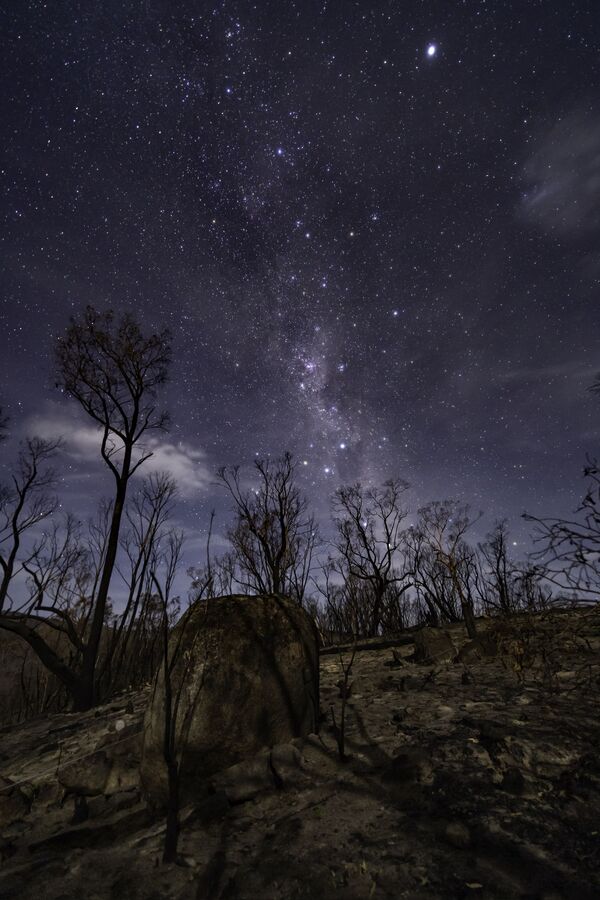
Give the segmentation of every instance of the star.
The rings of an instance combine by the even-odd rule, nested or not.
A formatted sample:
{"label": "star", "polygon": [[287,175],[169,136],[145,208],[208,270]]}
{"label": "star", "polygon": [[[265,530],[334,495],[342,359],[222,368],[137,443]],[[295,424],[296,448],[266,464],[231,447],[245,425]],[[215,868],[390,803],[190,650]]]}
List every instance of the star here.
{"label": "star", "polygon": [[431,58],[435,56],[437,52],[437,45],[433,43],[432,43],[428,45],[427,50],[427,56]]}

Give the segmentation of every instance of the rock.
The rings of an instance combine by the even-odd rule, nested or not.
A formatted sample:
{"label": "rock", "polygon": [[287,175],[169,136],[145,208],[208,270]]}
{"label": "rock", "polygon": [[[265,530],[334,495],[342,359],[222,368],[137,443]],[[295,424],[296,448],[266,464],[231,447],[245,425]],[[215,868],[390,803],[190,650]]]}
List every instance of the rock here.
{"label": "rock", "polygon": [[225,790],[216,790],[215,792],[193,806],[181,811],[180,816],[180,823],[182,827],[198,824],[202,826],[207,826],[225,817],[230,809],[230,803]]}
{"label": "rock", "polygon": [[60,783],[68,793],[89,797],[98,795],[103,793],[111,770],[111,764],[105,751],[99,750],[72,762],[68,762],[59,768],[57,776]]}
{"label": "rock", "polygon": [[303,758],[299,749],[291,743],[276,745],[272,750],[270,756],[270,766],[273,773],[278,787],[284,788],[304,784],[306,780],[303,770]]}
{"label": "rock", "polygon": [[71,824],[76,825],[86,821],[90,815],[90,814],[86,796],[75,795],[74,812],[71,820]]}
{"label": "rock", "polygon": [[108,795],[139,789],[139,769],[141,757],[142,737],[140,723],[127,724],[122,720],[116,720],[114,734],[108,734],[97,748],[104,750],[110,763],[110,772],[103,792]]}
{"label": "rock", "polygon": [[431,785],[434,780],[434,774],[431,762],[428,758],[417,750],[407,750],[396,755],[382,773],[382,782],[403,783],[414,782]]}
{"label": "rock", "polygon": [[490,633],[483,633],[475,639],[466,642],[454,659],[454,663],[472,664],[486,658],[491,658],[497,656],[497,644],[495,636]]}
{"label": "rock", "polygon": [[469,830],[466,825],[459,821],[448,823],[445,830],[445,838],[451,845],[459,849],[467,849],[471,843],[471,835]]}
{"label": "rock", "polygon": [[90,818],[96,818],[100,816],[112,814],[124,810],[129,809],[139,803],[140,797],[138,791],[125,791],[109,796],[101,795],[90,798],[87,803],[88,813]]}
{"label": "rock", "polygon": [[262,792],[274,789],[276,785],[276,781],[270,766],[270,752],[267,750],[248,760],[243,761],[220,772],[212,779],[212,788],[216,791],[220,791],[224,793],[229,803],[234,804],[241,803],[252,799]]}
{"label": "rock", "polygon": [[[177,655],[172,674],[173,697],[179,697],[176,731],[180,766],[181,792],[191,801],[204,793],[206,781],[210,776],[255,755],[261,749],[307,735],[318,728],[319,665],[317,633],[311,618],[291,600],[274,596],[249,597],[233,595],[196,603],[175,628],[170,639],[170,652]],[[153,806],[163,806],[166,799],[166,774],[163,756],[164,715],[164,676],[160,669],[145,718],[141,770],[142,789]]]}
{"label": "rock", "polygon": [[22,790],[8,779],[4,778],[0,775],[0,829],[8,826],[24,818],[30,810],[30,802]]}
{"label": "rock", "polygon": [[306,784],[307,779],[302,769],[303,758],[299,749],[291,743],[278,744],[270,750],[265,750],[253,757],[216,774],[211,781],[211,788],[216,791],[222,793],[230,804],[238,804],[254,798],[259,794],[268,791]]}
{"label": "rock", "polygon": [[407,712],[406,713],[406,708],[399,708],[394,710],[391,720],[392,724],[399,725],[405,720]]}
{"label": "rock", "polygon": [[425,682],[422,675],[414,675],[410,674],[401,677],[396,684],[396,689],[400,692],[405,692],[410,693],[423,690],[425,686]]}
{"label": "rock", "polygon": [[525,787],[525,780],[523,775],[519,769],[515,767],[509,767],[505,772],[500,786],[505,791],[517,795],[523,794]]}
{"label": "rock", "polygon": [[152,821],[145,804],[140,803],[128,810],[122,810],[107,818],[103,818],[97,822],[87,822],[32,840],[28,845],[28,850],[32,853],[51,850],[64,854],[74,848],[99,847],[106,847],[123,838],[128,837],[137,830],[148,826]]}
{"label": "rock", "polygon": [[139,765],[125,764],[121,765],[113,763],[104,790],[105,794],[110,795],[133,791],[139,787]]}
{"label": "rock", "polygon": [[416,662],[428,664],[438,662],[436,663],[452,660],[456,655],[456,649],[449,634],[442,628],[426,627],[415,633],[415,648],[414,657]]}
{"label": "rock", "polygon": [[399,652],[392,648],[392,659],[384,661],[384,666],[392,668],[400,668],[406,665],[406,661]]}

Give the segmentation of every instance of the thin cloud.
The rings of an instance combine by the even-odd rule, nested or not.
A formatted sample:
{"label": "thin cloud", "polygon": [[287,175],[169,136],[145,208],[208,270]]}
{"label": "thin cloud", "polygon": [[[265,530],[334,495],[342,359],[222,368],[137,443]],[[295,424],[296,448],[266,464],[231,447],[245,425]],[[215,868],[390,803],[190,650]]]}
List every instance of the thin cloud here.
{"label": "thin cloud", "polygon": [[600,120],[596,117],[575,113],[556,124],[540,143],[538,148],[525,165],[525,177],[530,187],[522,202],[522,212],[525,218],[547,231],[555,232],[563,236],[587,234],[597,231],[600,226]]}
{"label": "thin cloud", "polygon": [[[145,440],[141,452],[151,452],[152,456],[136,471],[135,477],[143,477],[153,473],[166,472],[174,479],[182,497],[190,498],[205,490],[211,481],[213,474],[207,463],[205,451],[187,442],[174,442],[153,436]],[[83,465],[94,465],[100,463],[101,430],[70,415],[52,403],[52,408],[31,417],[25,424],[24,433],[50,440],[62,439],[61,453]]]}

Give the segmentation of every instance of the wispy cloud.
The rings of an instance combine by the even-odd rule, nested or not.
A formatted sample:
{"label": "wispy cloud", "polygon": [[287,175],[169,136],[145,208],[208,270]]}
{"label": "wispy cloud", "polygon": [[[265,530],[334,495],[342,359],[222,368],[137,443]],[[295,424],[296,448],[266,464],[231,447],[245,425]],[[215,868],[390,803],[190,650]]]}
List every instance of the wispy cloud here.
{"label": "wispy cloud", "polygon": [[600,361],[595,365],[577,360],[570,360],[536,366],[530,366],[500,371],[497,375],[497,379],[502,382],[548,381],[554,379],[561,379],[569,381],[583,381],[591,384],[597,372],[600,368]]}
{"label": "wispy cloud", "polygon": [[600,119],[587,114],[574,113],[556,124],[542,139],[537,149],[526,164],[524,174],[531,187],[522,201],[522,212],[527,219],[546,230],[555,232],[565,236],[587,234],[600,228]]}
{"label": "wispy cloud", "polygon": [[[153,454],[137,471],[135,476],[142,477],[152,473],[168,472],[175,481],[182,497],[190,498],[205,490],[213,478],[213,473],[208,464],[205,452],[189,442],[172,442],[167,438],[151,436],[144,442],[143,451]],[[101,430],[71,414],[57,404],[50,404],[44,411],[29,418],[22,429],[24,433],[50,440],[62,438],[61,453],[82,465],[92,466],[101,462],[100,452]]]}

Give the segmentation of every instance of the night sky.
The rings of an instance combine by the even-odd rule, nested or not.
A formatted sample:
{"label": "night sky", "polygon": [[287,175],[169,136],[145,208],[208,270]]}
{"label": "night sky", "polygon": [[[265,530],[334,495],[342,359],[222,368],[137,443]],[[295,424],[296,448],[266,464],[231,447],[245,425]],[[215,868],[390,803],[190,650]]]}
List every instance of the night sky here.
{"label": "night sky", "polygon": [[177,513],[195,542],[219,493],[211,483],[217,466],[290,450],[299,458],[302,486],[322,517],[330,494],[341,481],[377,482],[396,474],[413,484],[413,505],[451,496],[486,511],[485,524],[508,515],[520,543],[529,530],[519,513],[566,513],[578,503],[585,454],[599,450],[600,407],[586,389],[600,368],[600,15],[597,2],[483,2],[479,0],[274,2],[25,2],[3,5],[1,221],[1,399],[11,417],[14,440],[25,433],[69,435],[59,463],[64,501],[82,515],[96,491],[111,492],[89,424],[53,386],[52,351],[55,338],[86,304],[134,312],[146,329],[171,328],[176,358],[165,398],[174,418],[171,433],[155,445],[155,468],[169,467],[179,479],[183,500]]}

